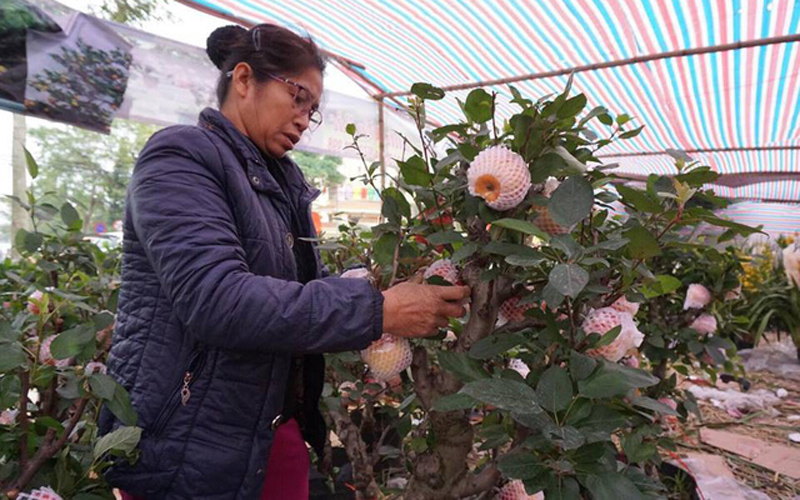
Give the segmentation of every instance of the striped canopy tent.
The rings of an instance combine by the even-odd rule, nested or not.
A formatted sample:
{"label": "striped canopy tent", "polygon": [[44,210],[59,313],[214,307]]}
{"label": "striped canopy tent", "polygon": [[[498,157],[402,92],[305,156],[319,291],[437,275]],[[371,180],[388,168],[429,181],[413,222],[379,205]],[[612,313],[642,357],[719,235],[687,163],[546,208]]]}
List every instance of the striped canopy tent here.
{"label": "striped canopy tent", "polygon": [[[763,232],[769,237],[773,239],[780,235],[797,235],[800,231],[800,205],[796,204],[772,203],[764,203],[748,201],[738,202],[721,211],[718,215],[752,226],[763,226]],[[754,239],[759,239],[765,235],[757,234]]]}
{"label": "striped canopy tent", "polygon": [[[297,3],[278,0],[179,0],[188,5],[241,24],[276,23],[312,35],[331,57],[372,95],[387,104],[402,107],[411,84],[424,81],[449,90],[447,99],[429,105],[428,117],[434,126],[459,121],[461,114],[456,98],[464,99],[471,88],[482,86],[499,94],[498,112],[508,117],[513,111],[508,82],[533,98],[563,90],[570,73],[574,74],[573,90],[586,93],[590,106],[602,104],[614,114],[626,113],[634,117],[634,126],[646,126],[639,136],[602,149],[604,163],[619,163],[617,172],[638,180],[652,173],[674,173],[674,160],[663,152],[668,149],[682,150],[723,175],[715,188],[721,194],[735,198],[781,202],[800,201],[800,0],[443,0],[439,1],[397,0],[388,2],[343,0],[305,0]],[[602,125],[595,132],[606,135]]]}

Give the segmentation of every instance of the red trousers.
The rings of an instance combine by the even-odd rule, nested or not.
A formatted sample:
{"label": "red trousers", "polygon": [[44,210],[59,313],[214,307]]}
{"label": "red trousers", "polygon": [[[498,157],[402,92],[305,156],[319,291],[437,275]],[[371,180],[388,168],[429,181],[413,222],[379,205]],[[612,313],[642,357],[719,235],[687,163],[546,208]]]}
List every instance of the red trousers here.
{"label": "red trousers", "polygon": [[[275,434],[267,466],[265,479],[260,500],[307,500],[309,496],[309,454],[298,424],[293,418],[277,428]],[[121,491],[122,500],[147,500],[140,497],[136,497]]]}

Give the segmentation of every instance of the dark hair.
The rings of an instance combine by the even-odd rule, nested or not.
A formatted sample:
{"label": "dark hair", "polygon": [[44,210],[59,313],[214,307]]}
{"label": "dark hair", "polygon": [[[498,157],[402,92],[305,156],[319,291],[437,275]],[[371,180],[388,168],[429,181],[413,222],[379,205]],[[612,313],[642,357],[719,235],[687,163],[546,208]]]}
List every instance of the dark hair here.
{"label": "dark hair", "polygon": [[249,30],[237,25],[231,25],[218,28],[208,37],[206,50],[210,59],[221,72],[217,86],[217,98],[221,107],[227,95],[230,79],[227,75],[240,61],[246,63],[251,67],[258,82],[264,82],[272,75],[294,75],[310,68],[315,68],[324,73],[326,61],[315,42],[309,37],[302,37],[285,28],[270,24],[260,24]]}

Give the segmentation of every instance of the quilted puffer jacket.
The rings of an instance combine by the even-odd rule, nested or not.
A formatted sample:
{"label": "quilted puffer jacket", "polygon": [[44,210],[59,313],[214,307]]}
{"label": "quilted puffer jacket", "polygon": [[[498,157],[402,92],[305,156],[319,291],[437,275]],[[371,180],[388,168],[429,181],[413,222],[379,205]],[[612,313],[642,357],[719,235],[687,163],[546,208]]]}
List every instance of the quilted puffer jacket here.
{"label": "quilted puffer jacket", "polygon": [[[292,247],[294,239],[283,214],[295,209],[308,235],[313,236],[309,205],[319,192],[308,185],[291,159],[269,160],[217,110],[205,109],[197,126],[171,126],[154,135],[141,153],[128,188],[123,245],[123,267],[117,321],[108,364],[109,371],[129,392],[143,432],[139,460],[133,465],[119,461],[106,473],[110,482],[128,493],[150,499],[258,499],[275,425],[279,421],[292,355],[362,349],[381,336],[383,296],[364,280],[323,277],[319,256],[315,251],[316,279],[304,284],[297,281],[297,265]],[[105,408],[100,421],[101,432],[109,432],[122,424]],[[270,173],[265,161],[278,161],[286,179],[283,190]]]}

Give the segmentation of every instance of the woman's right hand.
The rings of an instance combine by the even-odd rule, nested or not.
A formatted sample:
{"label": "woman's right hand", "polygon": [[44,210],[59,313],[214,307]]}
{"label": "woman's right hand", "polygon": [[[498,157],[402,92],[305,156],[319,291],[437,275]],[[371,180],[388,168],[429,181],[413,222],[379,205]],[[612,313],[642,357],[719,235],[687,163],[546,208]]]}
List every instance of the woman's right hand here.
{"label": "woman's right hand", "polygon": [[383,331],[400,337],[423,337],[435,334],[439,328],[447,326],[451,317],[462,317],[467,313],[463,304],[464,300],[470,296],[470,288],[466,286],[442,286],[418,284],[410,282],[406,282],[397,285],[383,292],[384,297],[383,312]]}

